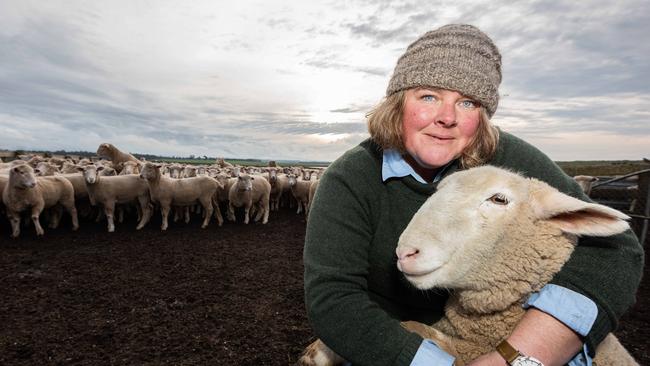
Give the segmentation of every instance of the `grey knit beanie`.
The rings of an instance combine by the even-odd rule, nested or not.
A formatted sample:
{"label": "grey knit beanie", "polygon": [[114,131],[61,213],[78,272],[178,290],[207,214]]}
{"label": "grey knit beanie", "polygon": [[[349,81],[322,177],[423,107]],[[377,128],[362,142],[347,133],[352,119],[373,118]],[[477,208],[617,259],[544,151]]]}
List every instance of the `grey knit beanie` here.
{"label": "grey knit beanie", "polygon": [[501,81],[501,56],[496,46],[488,36],[474,26],[468,25],[451,24],[426,33],[411,44],[399,59],[393,73],[386,92],[387,96],[399,91],[412,88],[425,86],[453,90],[476,100],[482,104],[490,117],[495,113],[499,101],[498,88]]}

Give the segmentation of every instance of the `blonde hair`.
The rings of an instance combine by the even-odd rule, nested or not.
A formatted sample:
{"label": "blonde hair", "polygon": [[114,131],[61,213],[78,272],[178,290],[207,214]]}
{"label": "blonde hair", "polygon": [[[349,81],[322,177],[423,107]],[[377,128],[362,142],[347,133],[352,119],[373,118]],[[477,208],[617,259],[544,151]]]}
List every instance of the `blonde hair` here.
{"label": "blonde hair", "polygon": [[[402,126],[402,122],[406,90],[401,90],[388,96],[366,115],[368,122],[368,128],[371,138],[384,149],[396,149],[402,154],[406,153],[405,147],[402,135],[403,131]],[[496,152],[499,138],[499,132],[497,128],[493,126],[484,107],[481,108],[479,119],[479,126],[474,136],[459,158],[461,168],[470,168],[484,164],[493,158]]]}

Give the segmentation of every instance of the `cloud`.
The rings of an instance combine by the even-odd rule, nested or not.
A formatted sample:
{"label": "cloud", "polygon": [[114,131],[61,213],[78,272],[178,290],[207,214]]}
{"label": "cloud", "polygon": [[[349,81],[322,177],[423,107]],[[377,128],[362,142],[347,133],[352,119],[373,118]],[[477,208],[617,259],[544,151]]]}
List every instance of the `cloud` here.
{"label": "cloud", "polygon": [[447,23],[473,23],[492,37],[503,53],[502,99],[494,121],[507,130],[543,146],[543,150],[554,158],[577,148],[575,155],[601,159],[610,158],[604,147],[615,149],[605,136],[616,142],[631,141],[610,155],[632,158],[648,154],[647,146],[637,142],[649,137],[650,69],[650,43],[641,41],[650,31],[650,3],[641,0],[543,3],[494,1],[477,4],[471,0],[447,1],[426,8],[416,1],[378,1],[307,3],[266,2],[262,5],[243,0],[235,6],[217,6],[211,1],[159,3],[143,8],[124,2],[74,4],[67,2],[0,4],[0,148],[95,150],[100,142],[111,142],[129,151],[144,153],[288,159],[296,156],[313,160],[331,160],[367,137],[364,116],[381,98],[397,58],[418,35]]}

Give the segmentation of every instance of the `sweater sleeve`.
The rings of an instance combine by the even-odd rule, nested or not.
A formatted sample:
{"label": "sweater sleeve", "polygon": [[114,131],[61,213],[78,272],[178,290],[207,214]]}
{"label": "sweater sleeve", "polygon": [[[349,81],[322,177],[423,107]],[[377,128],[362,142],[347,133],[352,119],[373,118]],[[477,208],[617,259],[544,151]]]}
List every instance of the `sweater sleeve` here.
{"label": "sweater sleeve", "polygon": [[[569,260],[550,282],[583,294],[594,301],[598,309],[598,314],[594,324],[584,340],[592,353],[605,336],[616,329],[619,319],[626,310],[634,304],[636,291],[640,283],[643,269],[644,256],[643,249],[633,232],[629,230],[621,234],[607,237],[581,237],[575,250]],[[548,157],[532,146],[510,135],[503,136],[513,141],[507,151],[501,151],[503,164],[530,176],[544,181],[565,193],[585,201],[591,202],[572,178],[567,175]]]}
{"label": "sweater sleeve", "polygon": [[305,300],[309,319],[314,331],[330,348],[355,365],[409,365],[422,341],[421,337],[402,328],[397,320],[392,318],[370,298],[367,280],[369,272],[369,248],[373,234],[372,214],[376,201],[366,189],[361,189],[364,185],[363,180],[375,175],[358,166],[352,166],[336,161],[322,177],[309,214],[304,252]]}

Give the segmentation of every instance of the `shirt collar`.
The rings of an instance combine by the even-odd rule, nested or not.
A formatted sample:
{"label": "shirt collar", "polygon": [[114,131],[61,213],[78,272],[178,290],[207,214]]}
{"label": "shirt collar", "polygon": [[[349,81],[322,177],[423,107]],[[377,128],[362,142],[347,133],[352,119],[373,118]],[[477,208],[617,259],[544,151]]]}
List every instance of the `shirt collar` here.
{"label": "shirt collar", "polygon": [[[423,184],[428,184],[406,161],[399,152],[398,150],[394,149],[383,149],[382,174],[382,181],[385,181],[391,178],[399,178],[411,175],[414,179]],[[444,173],[454,160],[445,165],[436,175],[433,180],[434,183],[442,179]]]}

